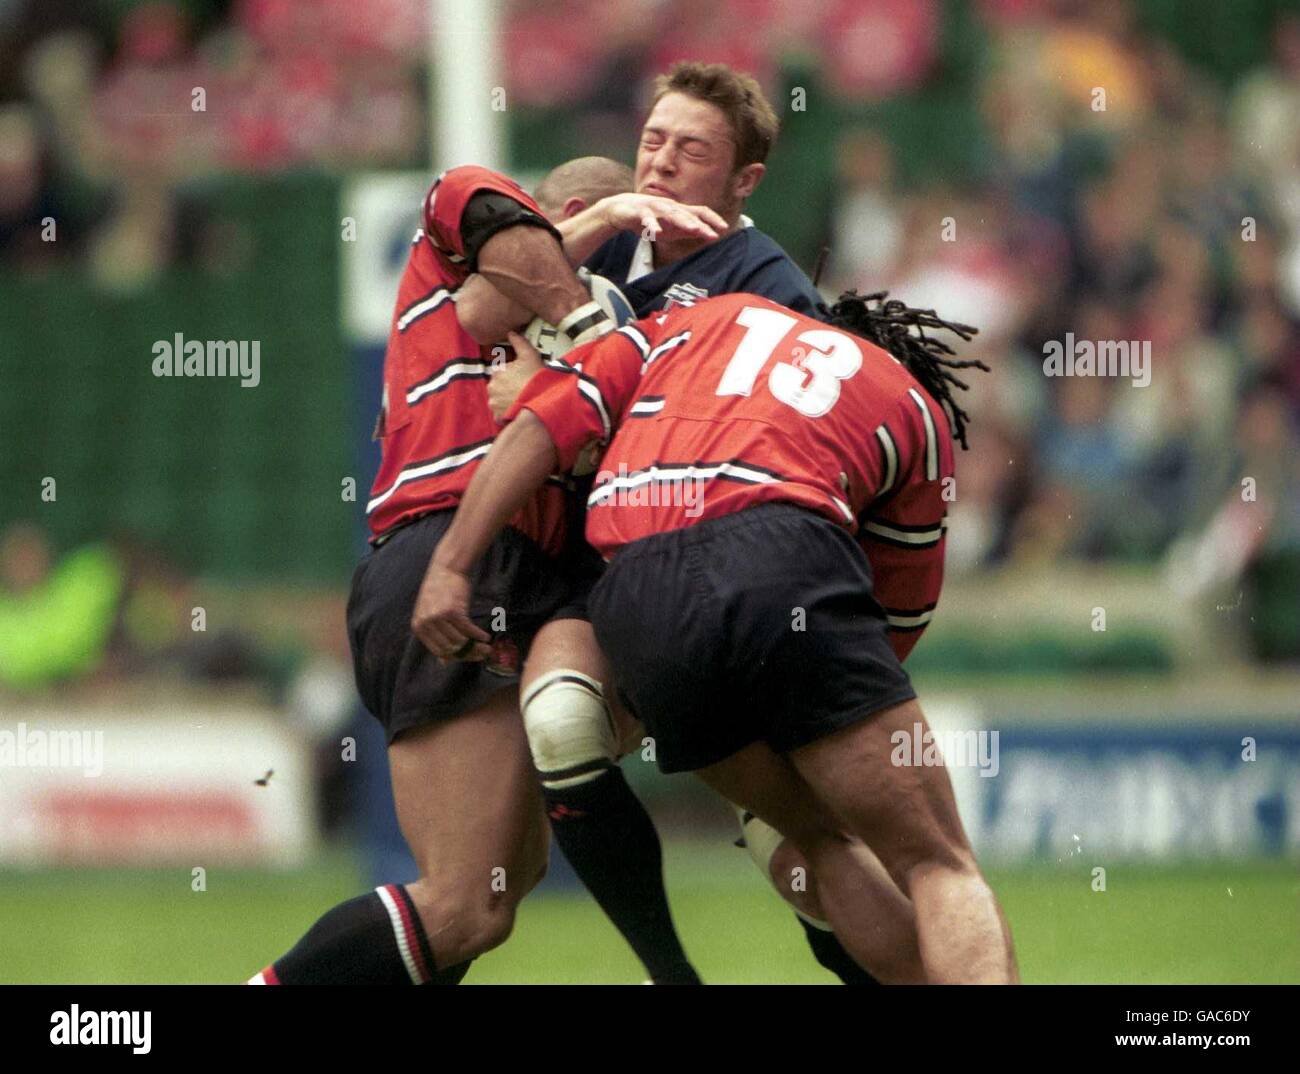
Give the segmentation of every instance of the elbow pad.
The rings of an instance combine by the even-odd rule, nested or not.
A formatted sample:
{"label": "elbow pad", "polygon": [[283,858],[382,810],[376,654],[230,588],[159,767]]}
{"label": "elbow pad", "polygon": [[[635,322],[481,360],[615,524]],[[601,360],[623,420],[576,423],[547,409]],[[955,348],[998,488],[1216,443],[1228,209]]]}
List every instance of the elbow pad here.
{"label": "elbow pad", "polygon": [[473,195],[466,204],[461,216],[460,232],[469,271],[477,271],[477,257],[483,245],[494,235],[503,229],[519,225],[540,227],[548,231],[562,244],[562,239],[557,229],[546,219],[507,195],[484,189]]}

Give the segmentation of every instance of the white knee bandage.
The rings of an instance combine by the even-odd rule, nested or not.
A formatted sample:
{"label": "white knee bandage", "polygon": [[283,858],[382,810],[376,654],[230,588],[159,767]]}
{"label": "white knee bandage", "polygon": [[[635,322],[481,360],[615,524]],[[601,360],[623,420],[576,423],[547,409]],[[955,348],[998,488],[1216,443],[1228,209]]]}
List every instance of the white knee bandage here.
{"label": "white knee bandage", "polygon": [[534,763],[546,789],[562,789],[594,780],[617,763],[617,739],[612,719],[599,682],[579,672],[562,669],[547,673],[532,684],[523,697],[522,716]]}
{"label": "white knee bandage", "polygon": [[[777,849],[785,838],[781,833],[761,819],[739,807],[735,807],[740,823],[746,849],[766,880],[776,888],[776,883],[771,874],[771,861]],[[831,927],[828,923],[794,908],[796,914],[811,925],[824,931],[831,931]]]}

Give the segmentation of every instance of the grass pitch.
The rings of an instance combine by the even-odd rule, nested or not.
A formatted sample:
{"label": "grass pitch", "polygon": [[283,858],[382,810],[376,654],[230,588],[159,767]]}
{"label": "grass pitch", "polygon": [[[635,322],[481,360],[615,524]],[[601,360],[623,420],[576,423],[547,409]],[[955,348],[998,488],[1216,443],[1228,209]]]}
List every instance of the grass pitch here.
{"label": "grass pitch", "polygon": [[[321,912],[367,888],[360,872],[348,857],[328,857],[303,870],[279,873],[208,869],[206,892],[191,892],[189,870],[0,872],[0,983],[202,983],[242,981],[289,948]],[[1012,925],[1024,980],[1031,983],[1300,983],[1300,876],[1291,862],[1174,867],[1109,866],[1106,892],[1093,892],[1089,867],[988,869]],[[761,883],[744,854],[725,846],[670,842],[665,850],[673,908],[685,945],[705,980],[711,983],[833,983],[809,955],[800,929],[779,899]],[[590,899],[579,893],[536,893],[524,902],[512,940],[477,961],[465,983],[640,983],[640,966]]]}

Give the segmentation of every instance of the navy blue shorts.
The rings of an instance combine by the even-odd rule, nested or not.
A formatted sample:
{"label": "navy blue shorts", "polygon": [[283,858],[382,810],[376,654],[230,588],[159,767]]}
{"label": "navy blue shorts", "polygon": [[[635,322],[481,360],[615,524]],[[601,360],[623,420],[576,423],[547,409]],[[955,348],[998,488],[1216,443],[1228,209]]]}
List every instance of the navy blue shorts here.
{"label": "navy blue shorts", "polygon": [[493,636],[493,656],[484,662],[440,662],[409,629],[417,594],[433,552],[452,521],[454,509],[432,512],[395,530],[382,544],[368,552],[354,572],[347,612],[347,625],[357,687],[365,706],[385,728],[390,744],[404,730],[456,717],[480,707],[501,688],[518,689],[519,671],[534,636],[568,597],[572,587],[564,572],[534,541],[512,528],[505,529],[474,568],[470,618]]}
{"label": "navy blue shorts", "polygon": [[624,700],[654,740],[658,765],[664,772],[691,771],[719,762],[753,742],[762,741],[784,754],[916,695],[887,638],[885,614],[873,595],[871,569],[865,554],[845,529],[810,511],[788,504],[767,504],[634,542],[618,551],[588,599],[591,621]]}

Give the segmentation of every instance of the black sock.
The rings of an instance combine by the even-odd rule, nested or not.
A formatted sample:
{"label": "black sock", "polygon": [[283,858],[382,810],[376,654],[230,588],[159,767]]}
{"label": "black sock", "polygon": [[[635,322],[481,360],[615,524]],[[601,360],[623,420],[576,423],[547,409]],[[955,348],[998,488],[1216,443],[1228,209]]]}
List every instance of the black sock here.
{"label": "black sock", "polygon": [[699,977],[689,963],[674,928],[663,883],[661,843],[651,819],[616,766],[592,781],[564,789],[543,789],[555,839],[576,873],[643,963],[656,984],[699,984]]}
{"label": "black sock", "polygon": [[290,951],[260,973],[249,983],[294,985],[303,984],[347,984],[370,985],[423,984],[457,984],[469,969],[470,961],[440,970],[435,967],[434,957],[414,904],[404,886],[390,884],[336,906],[321,917]]}
{"label": "black sock", "polygon": [[878,981],[856,963],[844,948],[833,932],[821,930],[796,915],[807,936],[809,944],[818,963],[837,976],[847,985],[880,985]]}

